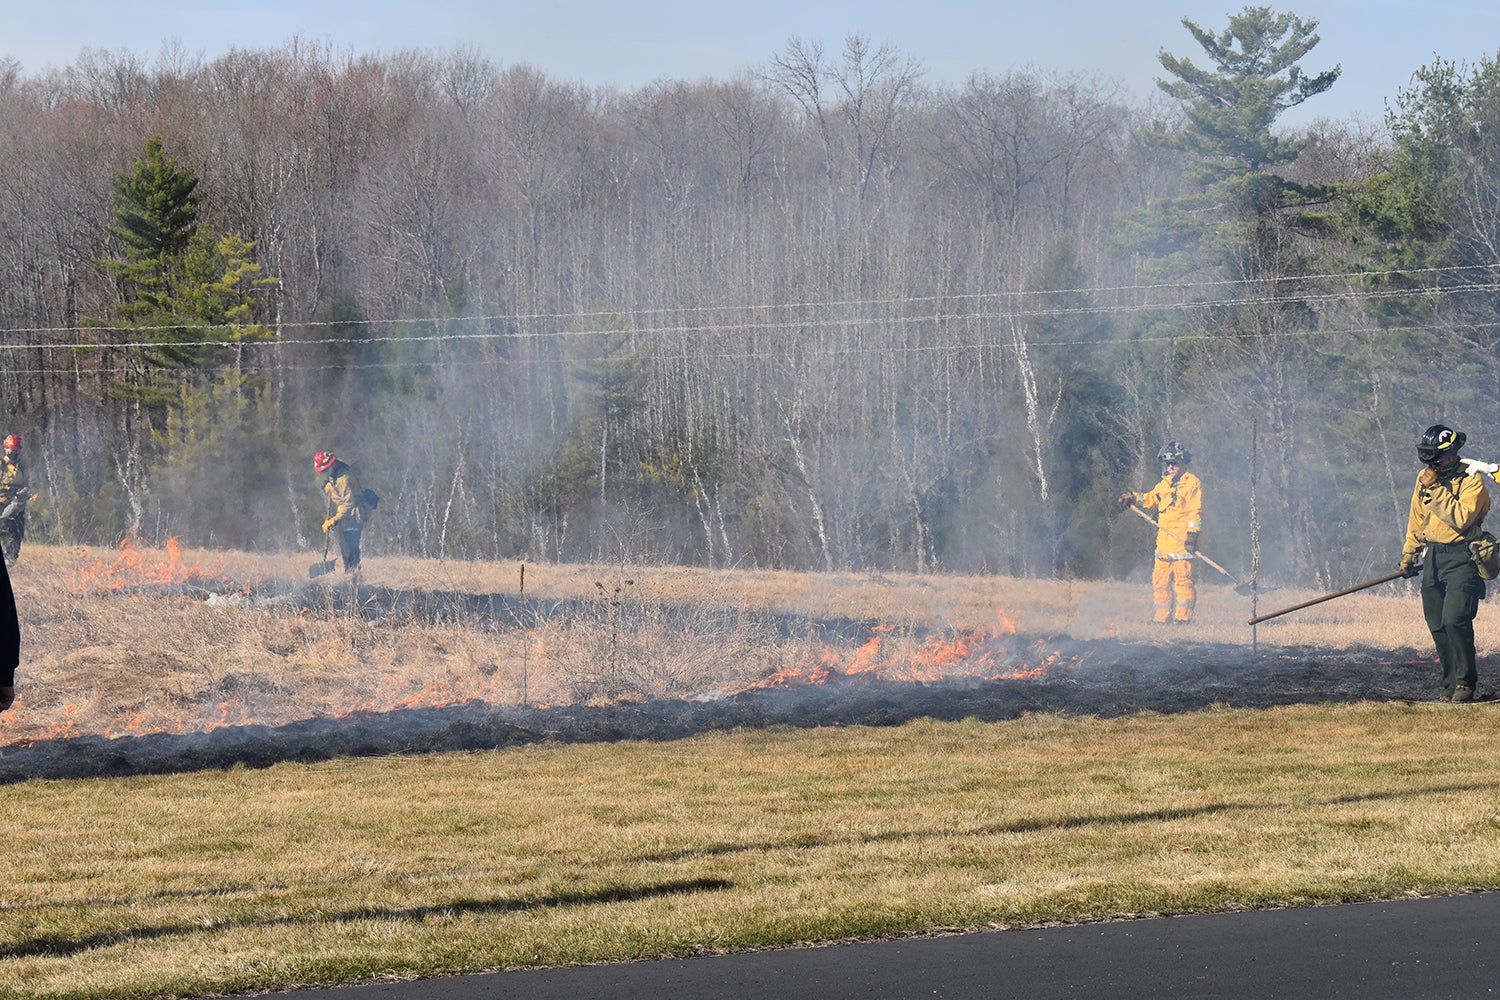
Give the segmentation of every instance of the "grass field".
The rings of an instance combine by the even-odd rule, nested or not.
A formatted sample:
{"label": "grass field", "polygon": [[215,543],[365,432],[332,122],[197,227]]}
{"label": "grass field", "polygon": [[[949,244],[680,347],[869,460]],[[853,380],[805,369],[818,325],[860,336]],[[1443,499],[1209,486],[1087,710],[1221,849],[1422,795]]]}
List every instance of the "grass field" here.
{"label": "grass field", "polygon": [[[190,996],[511,968],[612,961],[958,930],[1397,897],[1500,887],[1495,704],[1363,703],[1100,719],[1038,714],[1003,723],[915,721],[901,726],[739,730],[674,741],[532,746],[492,752],[389,757],[121,779],[25,782],[6,787],[0,891],[0,980],[14,997]],[[720,615],[698,640],[651,644],[649,615],[622,629],[609,615],[625,598],[936,626],[980,624],[1058,637],[1148,639],[1149,592],[1143,586],[947,578],[835,577],[611,567],[526,567],[526,594],[582,602],[522,630],[367,618],[292,602],[259,605],[210,599],[203,581],[294,579],[307,561],[176,553],[120,553],[33,548],[14,574],[26,643],[18,707],[0,727],[0,745],[88,732],[192,731],[242,719],[261,722],[425,699],[568,697],[623,640],[643,664],[641,683],[682,687],[744,683],[808,654],[806,641],[769,642]],[[1423,651],[1428,640],[1409,591],[1353,596],[1257,629],[1257,643]],[[369,562],[367,583],[433,591],[518,592],[520,567]],[[1198,640],[1248,643],[1249,600],[1205,586]],[[1312,595],[1263,594],[1261,612]],[[174,589],[142,588],[153,575]]]}

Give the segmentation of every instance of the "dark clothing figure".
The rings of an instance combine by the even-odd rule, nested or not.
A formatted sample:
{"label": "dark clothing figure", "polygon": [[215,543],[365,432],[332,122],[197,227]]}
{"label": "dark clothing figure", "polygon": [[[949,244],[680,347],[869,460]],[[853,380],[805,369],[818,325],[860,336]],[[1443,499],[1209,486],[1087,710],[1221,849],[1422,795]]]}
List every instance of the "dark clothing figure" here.
{"label": "dark clothing figure", "polygon": [[1426,547],[1421,593],[1425,620],[1433,638],[1442,668],[1442,701],[1473,701],[1477,685],[1477,662],[1473,624],[1486,589],[1468,545],[1480,537],[1491,500],[1482,478],[1465,472],[1458,453],[1467,436],[1442,425],[1433,425],[1418,443],[1418,456],[1426,465],[1415,481],[1400,569],[1409,574]]}
{"label": "dark clothing figure", "polygon": [[14,679],[16,670],[20,662],[21,639],[17,608],[10,579],[3,560],[0,560],[0,711],[6,710],[13,704],[15,696]]}

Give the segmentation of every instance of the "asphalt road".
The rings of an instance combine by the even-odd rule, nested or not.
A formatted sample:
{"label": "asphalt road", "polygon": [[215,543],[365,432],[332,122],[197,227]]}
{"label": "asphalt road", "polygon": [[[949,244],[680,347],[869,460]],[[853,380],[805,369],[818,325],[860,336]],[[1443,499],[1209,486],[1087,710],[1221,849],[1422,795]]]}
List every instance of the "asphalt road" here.
{"label": "asphalt road", "polygon": [[771,951],[670,961],[501,973],[291,993],[296,1000],[587,1000],[594,998],[699,998],[852,1000],[856,998],[970,1000],[1082,998],[1231,998],[1235,1000],[1325,1000],[1342,997],[1376,1000],[1485,997],[1500,989],[1500,891],[1381,903],[1164,918]]}

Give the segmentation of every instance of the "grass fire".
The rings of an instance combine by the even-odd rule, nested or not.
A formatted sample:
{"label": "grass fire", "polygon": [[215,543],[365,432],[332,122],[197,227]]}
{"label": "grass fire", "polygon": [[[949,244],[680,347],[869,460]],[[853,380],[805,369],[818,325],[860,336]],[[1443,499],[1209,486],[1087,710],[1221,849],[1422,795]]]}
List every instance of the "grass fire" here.
{"label": "grass fire", "polygon": [[1165,642],[1136,593],[1066,582],[537,565],[522,566],[368,559],[365,582],[306,582],[300,560],[131,546],[115,551],[31,547],[13,575],[27,640],[17,703],[0,728],[0,782],[7,785],[8,890],[0,903],[0,967],[17,997],[197,996],[484,970],[617,961],[890,935],[1395,896],[1494,885],[1500,868],[1483,782],[1453,777],[1500,765],[1485,729],[1430,700],[1435,669],[1403,595],[1363,595],[1282,620],[1247,643],[1245,597],[1206,586],[1197,625]]}
{"label": "grass fire", "polygon": [[[1348,653],[1363,665],[1330,682],[1293,649],[1252,656],[1242,628],[1244,599],[1228,591],[1211,601],[1192,641],[1161,644],[1137,607],[1103,604],[1108,588],[979,578],[831,576],[632,567],[453,564],[373,560],[362,586],[336,576],[312,584],[297,575],[295,561],[141,546],[128,540],[115,551],[34,547],[14,576],[29,634],[17,709],[0,716],[0,779],[170,770],[420,747],[471,749],[543,739],[648,738],[751,725],[892,723],[918,717],[1003,719],[1044,711],[1115,715],[1144,709],[1178,711],[1215,703],[1256,706],[1309,700],[1420,696],[1431,681],[1421,657]],[[1390,639],[1420,649],[1420,635],[1393,633]],[[1287,622],[1279,634],[1296,638],[1298,625]]]}

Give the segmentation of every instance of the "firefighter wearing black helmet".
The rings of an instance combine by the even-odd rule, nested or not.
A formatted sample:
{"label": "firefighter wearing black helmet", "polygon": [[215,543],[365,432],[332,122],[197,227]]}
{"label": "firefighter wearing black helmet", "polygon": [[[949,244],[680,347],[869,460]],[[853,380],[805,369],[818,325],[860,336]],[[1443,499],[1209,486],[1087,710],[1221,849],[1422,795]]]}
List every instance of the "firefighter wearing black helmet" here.
{"label": "firefighter wearing black helmet", "polygon": [[1490,505],[1489,493],[1480,475],[1469,475],[1459,459],[1467,435],[1437,423],[1424,431],[1415,448],[1424,467],[1416,479],[1400,566],[1401,573],[1412,576],[1425,546],[1421,590],[1424,617],[1433,637],[1442,669],[1442,701],[1468,702],[1474,698],[1478,678],[1473,623],[1486,589],[1468,545],[1480,536]]}
{"label": "firefighter wearing black helmet", "polygon": [[1202,488],[1199,478],[1187,469],[1192,454],[1175,439],[1164,445],[1157,456],[1164,470],[1162,479],[1151,490],[1144,493],[1125,492],[1119,496],[1121,507],[1135,505],[1147,510],[1156,510],[1158,530],[1152,578],[1155,604],[1154,619],[1157,624],[1188,624],[1193,620],[1196,602],[1196,588],[1193,570],[1198,538],[1202,528]]}

